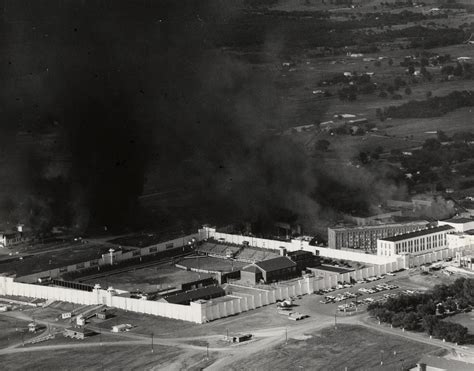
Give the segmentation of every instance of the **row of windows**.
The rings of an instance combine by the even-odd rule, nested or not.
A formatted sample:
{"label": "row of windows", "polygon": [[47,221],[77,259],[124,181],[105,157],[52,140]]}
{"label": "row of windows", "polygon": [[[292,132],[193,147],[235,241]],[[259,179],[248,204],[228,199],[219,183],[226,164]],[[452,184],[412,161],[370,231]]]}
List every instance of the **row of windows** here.
{"label": "row of windows", "polygon": [[399,254],[404,252],[409,253],[415,253],[429,250],[437,248],[446,246],[446,234],[441,233],[434,235],[395,243],[395,249],[393,249],[393,243],[381,241],[380,244],[381,249],[378,254],[385,255]]}

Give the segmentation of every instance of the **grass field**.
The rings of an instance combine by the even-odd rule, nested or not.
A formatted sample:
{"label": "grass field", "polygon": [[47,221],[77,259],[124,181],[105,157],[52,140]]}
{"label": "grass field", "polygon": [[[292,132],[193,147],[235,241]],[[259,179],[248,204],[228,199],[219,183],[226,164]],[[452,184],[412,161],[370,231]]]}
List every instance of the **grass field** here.
{"label": "grass field", "polygon": [[473,311],[468,313],[462,313],[451,316],[446,318],[447,321],[458,323],[467,328],[470,334],[474,334],[474,315]]}
{"label": "grass field", "polygon": [[[8,346],[14,344],[18,344],[22,342],[22,339],[26,341],[31,338],[37,336],[37,334],[32,334],[28,332],[28,321],[19,320],[2,315],[0,315],[0,349]],[[24,334],[22,337],[22,333]]]}
{"label": "grass field", "polygon": [[115,288],[130,291],[137,290],[154,291],[171,287],[175,287],[182,283],[195,281],[201,279],[211,277],[211,275],[204,273],[198,273],[179,269],[168,263],[150,267],[136,269],[116,274],[112,274],[105,277],[95,278],[94,279],[81,281],[85,283],[92,284],[99,283],[103,287],[113,286]]}
{"label": "grass field", "polygon": [[174,347],[160,346],[155,345],[153,354],[148,346],[121,346],[93,347],[82,349],[49,350],[45,352],[20,353],[12,355],[5,355],[1,357],[2,367],[3,370],[93,370],[105,369],[109,370],[154,369],[162,369],[174,365],[175,369],[185,369],[203,356],[188,356],[185,358],[182,350]]}
{"label": "grass field", "polygon": [[[394,370],[403,367],[414,366],[424,353],[438,350],[435,347],[390,336],[364,328],[356,326],[340,325],[336,330],[332,327],[317,333],[310,333],[298,340],[290,338],[287,345],[283,344],[272,349],[258,354],[258,356],[242,360],[238,365],[234,365],[231,369],[236,370],[246,370],[250,369],[261,370],[285,369],[330,370],[344,370],[347,366],[347,370],[388,369]],[[379,365],[383,358],[383,368]]]}

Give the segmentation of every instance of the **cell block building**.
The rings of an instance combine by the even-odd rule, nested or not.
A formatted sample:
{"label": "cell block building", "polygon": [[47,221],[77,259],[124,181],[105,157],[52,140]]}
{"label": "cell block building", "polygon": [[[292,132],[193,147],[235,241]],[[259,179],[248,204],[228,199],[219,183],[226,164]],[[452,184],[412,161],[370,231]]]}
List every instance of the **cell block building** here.
{"label": "cell block building", "polygon": [[362,249],[375,252],[377,248],[377,240],[380,239],[393,236],[397,234],[402,234],[419,230],[426,228],[429,222],[422,220],[424,221],[416,221],[405,223],[399,223],[379,225],[365,226],[340,227],[328,228],[328,247],[333,249],[350,248]]}
{"label": "cell block building", "polygon": [[394,236],[378,240],[377,245],[377,255],[384,256],[389,256],[405,254],[418,255],[438,250],[444,249],[448,247],[447,234],[456,231],[453,227],[446,225],[403,234]]}

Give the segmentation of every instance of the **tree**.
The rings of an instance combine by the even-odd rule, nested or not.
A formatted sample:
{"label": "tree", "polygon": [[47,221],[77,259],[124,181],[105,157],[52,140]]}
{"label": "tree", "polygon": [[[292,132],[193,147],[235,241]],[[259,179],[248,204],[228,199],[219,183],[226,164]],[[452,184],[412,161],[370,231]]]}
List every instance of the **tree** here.
{"label": "tree", "polygon": [[437,317],[434,315],[427,315],[422,318],[422,320],[421,324],[423,329],[430,335],[432,335],[434,330],[437,325],[439,321]]}
{"label": "tree", "polygon": [[412,65],[411,64],[408,68],[407,74],[408,73],[409,75],[413,75],[415,71],[415,67]]}
{"label": "tree", "polygon": [[367,164],[369,161],[369,157],[367,153],[365,152],[360,152],[358,158],[359,156],[359,161],[363,164]]}
{"label": "tree", "polygon": [[427,91],[425,94],[427,98],[433,97],[432,96],[432,92],[431,91]]}
{"label": "tree", "polygon": [[435,138],[429,138],[424,142],[423,147],[423,149],[429,151],[437,151],[440,147],[441,149],[441,144],[439,140]]}
{"label": "tree", "polygon": [[405,90],[405,94],[407,95],[411,95],[412,93],[412,91],[410,87],[406,87]]}
{"label": "tree", "polygon": [[412,312],[405,314],[404,318],[403,316],[402,324],[405,329],[410,330],[417,330],[419,327],[418,319],[417,315],[413,312]]}
{"label": "tree", "polygon": [[474,305],[474,280],[472,279],[468,279],[470,280],[465,280],[463,284],[463,295],[466,300],[470,305]]}
{"label": "tree", "polygon": [[384,149],[382,146],[378,146],[374,149],[374,153],[378,154],[379,155],[383,153]]}
{"label": "tree", "polygon": [[317,151],[326,152],[328,151],[330,144],[331,143],[327,140],[323,139],[316,141],[316,145],[315,148]]}
{"label": "tree", "polygon": [[459,62],[455,65],[457,66],[453,69],[453,74],[456,76],[462,76],[463,72],[463,68],[461,64]]}
{"label": "tree", "polygon": [[437,133],[437,137],[440,142],[446,142],[450,140],[450,138],[446,135],[444,131],[440,130],[438,130]]}
{"label": "tree", "polygon": [[394,63],[392,58],[389,58],[388,61],[388,65],[390,66],[394,65],[392,64]]}

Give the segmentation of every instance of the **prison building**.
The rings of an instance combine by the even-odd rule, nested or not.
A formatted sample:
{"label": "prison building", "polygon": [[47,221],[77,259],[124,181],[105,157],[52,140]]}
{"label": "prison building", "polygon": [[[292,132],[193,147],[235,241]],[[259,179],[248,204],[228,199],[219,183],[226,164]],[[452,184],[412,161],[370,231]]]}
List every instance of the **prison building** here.
{"label": "prison building", "polygon": [[241,271],[241,280],[251,284],[256,284],[261,281],[268,283],[280,280],[285,280],[297,276],[299,273],[296,263],[286,256],[282,256],[271,259],[251,264],[242,268]]}
{"label": "prison building", "polygon": [[371,251],[375,251],[377,247],[377,239],[381,239],[399,234],[407,233],[426,228],[428,221],[413,221],[415,222],[390,224],[370,226],[346,227],[338,227],[328,228],[328,247],[333,249],[350,248],[362,249]]}
{"label": "prison building", "polygon": [[446,225],[426,229],[394,236],[377,240],[377,255],[382,256],[389,256],[405,254],[418,255],[438,250],[444,249],[448,247],[447,239],[446,235],[455,231],[453,227]]}

